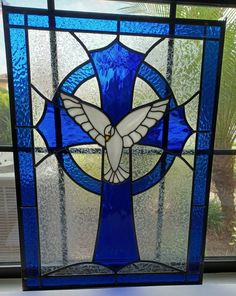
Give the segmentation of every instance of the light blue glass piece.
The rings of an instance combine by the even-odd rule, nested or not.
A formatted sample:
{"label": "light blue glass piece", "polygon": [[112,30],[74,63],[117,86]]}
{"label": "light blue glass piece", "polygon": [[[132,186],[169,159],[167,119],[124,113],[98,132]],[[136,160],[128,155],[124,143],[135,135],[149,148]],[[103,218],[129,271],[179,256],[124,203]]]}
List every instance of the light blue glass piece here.
{"label": "light blue glass piece", "polygon": [[31,142],[32,140],[32,132],[30,128],[18,128],[17,131],[17,139],[18,147],[21,148],[31,148],[32,144]]}
{"label": "light blue glass piece", "polygon": [[32,27],[41,28],[39,27],[44,28],[48,28],[49,26],[49,18],[48,16],[38,15],[28,15],[28,26]]}
{"label": "light blue glass piece", "polygon": [[146,22],[128,21],[121,21],[120,24],[120,32],[123,33],[135,34],[154,35],[159,36],[168,35],[169,33],[169,24],[152,22]]}
{"label": "light blue glass piece", "polygon": [[29,97],[30,99],[29,90],[29,84],[28,79],[29,79],[27,62],[26,39],[25,30],[23,29],[11,28],[10,30],[11,52],[12,66],[14,89],[15,110],[16,114],[16,125],[21,126],[31,126],[30,106]]}
{"label": "light blue glass piece", "polygon": [[10,13],[8,17],[9,19],[9,24],[12,25],[24,26],[25,22],[25,18],[24,14],[22,14]]}
{"label": "light blue glass piece", "polygon": [[68,30],[72,29],[73,30],[86,31],[97,32],[95,31],[102,32],[117,32],[117,21],[115,20],[96,19],[88,18],[79,18],[65,17],[61,17],[57,16],[56,18],[55,16],[56,28],[59,29],[64,29]]}

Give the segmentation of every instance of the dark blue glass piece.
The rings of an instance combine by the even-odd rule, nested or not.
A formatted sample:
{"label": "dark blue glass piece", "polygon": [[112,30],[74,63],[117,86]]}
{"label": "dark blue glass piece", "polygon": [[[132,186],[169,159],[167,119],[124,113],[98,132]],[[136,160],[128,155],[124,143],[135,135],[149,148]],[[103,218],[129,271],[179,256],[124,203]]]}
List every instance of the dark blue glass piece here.
{"label": "dark blue glass piece", "polygon": [[188,264],[188,268],[189,272],[199,272],[203,263],[203,253],[202,255],[203,247],[204,223],[205,213],[205,208],[203,207],[197,207],[193,206],[191,215],[190,230],[189,247]]}
{"label": "dark blue glass piece", "polygon": [[25,19],[24,14],[10,13],[8,16],[9,20],[9,24],[12,25],[24,26],[25,22]]}
{"label": "dark blue glass piece", "polygon": [[137,274],[133,275],[118,275],[117,280],[117,282],[123,284],[121,283],[134,284],[139,284],[143,283],[150,284],[154,283],[157,284],[164,284],[173,283],[171,284],[178,283],[184,283],[185,281],[185,274],[146,274],[138,275],[140,274]]}
{"label": "dark blue glass piece", "polygon": [[112,184],[104,181],[102,196],[102,201],[100,221],[97,240],[96,244],[94,262],[104,265],[115,271],[125,265],[139,260],[139,255],[136,237],[133,217],[132,202],[131,188],[130,184],[131,180],[130,179],[120,184]]}
{"label": "dark blue glass piece", "polygon": [[28,26],[30,27],[47,28],[49,27],[49,18],[48,16],[38,15],[28,15]]}
{"label": "dark blue glass piece", "polygon": [[30,105],[29,84],[28,79],[29,79],[27,63],[26,40],[25,31],[26,30],[22,29],[10,28],[11,53],[12,65],[14,89],[15,110],[16,114],[16,125],[21,126],[31,126]]}
{"label": "dark blue glass piece", "polygon": [[24,256],[25,260],[22,262],[23,266],[22,267],[24,271],[24,276],[26,276],[30,278],[33,277],[38,277],[39,275],[39,247],[38,234],[37,213],[37,209],[35,208],[21,208],[22,223],[24,227],[23,230],[23,234],[24,242],[23,240],[24,248]]}
{"label": "dark blue glass piece", "polygon": [[181,37],[179,36],[188,37],[197,37],[201,38],[204,37],[205,30],[205,26],[195,25],[190,25],[176,24],[175,27],[175,35]]}
{"label": "dark blue glass piece", "polygon": [[101,182],[88,175],[84,173],[84,171],[77,166],[71,156],[68,152],[62,152],[57,154],[57,158],[67,174],[79,185],[87,190],[96,194],[101,194]]}
{"label": "dark blue glass piece", "polygon": [[116,125],[125,115],[129,113],[132,108],[132,93],[137,70],[144,57],[143,55],[129,50],[118,42],[114,42],[112,45],[105,49],[93,51],[91,54],[95,65],[101,87],[101,94],[103,110],[109,117],[112,123]]}
{"label": "dark blue glass piece", "polygon": [[164,77],[155,69],[153,68],[149,65],[145,63],[143,63],[140,68],[138,73],[139,77],[148,82],[153,88],[157,93],[160,98],[164,99],[172,95],[172,92]]}
{"label": "dark blue glass piece", "polygon": [[[168,151],[173,151],[176,153],[181,152],[187,140],[192,133],[192,129],[191,129],[186,120],[183,106],[169,112],[168,140],[168,145],[167,147]],[[140,142],[141,144],[154,146],[160,148],[164,148],[163,141],[163,120],[156,124],[157,125],[150,129],[146,136]]]}
{"label": "dark blue glass piece", "polygon": [[217,88],[217,78],[216,74],[219,66],[217,60],[218,62],[219,46],[219,42],[215,41],[205,41],[205,53],[203,59],[203,67],[202,88],[200,102],[200,115],[199,119],[198,130],[203,131],[207,131],[212,129],[213,117],[214,107]]}
{"label": "dark blue glass piece", "polygon": [[116,281],[114,276],[106,275],[101,275],[95,276],[89,275],[91,276],[83,276],[63,277],[43,277],[41,281],[43,287],[77,287],[82,286],[80,287],[86,286],[90,286],[94,285],[97,286],[110,285],[114,285]]}
{"label": "dark blue glass piece", "polygon": [[198,152],[203,152],[209,149],[211,144],[211,133],[199,133],[198,135],[198,139],[197,148]]}
{"label": "dark blue glass piece", "polygon": [[204,205],[206,202],[207,197],[208,199],[207,190],[207,179],[209,167],[209,156],[207,155],[199,155],[196,157],[195,168],[194,188],[193,191],[193,205]]}
{"label": "dark blue glass piece", "polygon": [[89,78],[93,76],[95,74],[94,71],[92,64],[89,62],[84,65],[74,72],[64,81],[61,87],[61,89],[62,91],[67,93],[70,94],[74,93],[79,86],[85,81]]}
{"label": "dark blue glass piece", "polygon": [[[69,117],[64,109],[61,109],[60,115],[61,121],[61,131],[62,143],[63,147],[74,146],[74,145],[83,144],[88,143],[86,144],[94,143],[94,139],[93,141],[88,134],[84,132],[80,126],[76,123],[75,123],[71,117]],[[55,128],[55,108],[53,104],[48,102],[46,105],[46,111],[42,120],[38,127],[38,130],[43,137],[46,143],[47,147],[53,149],[57,148],[57,144]],[[48,128],[50,125],[50,129]]]}
{"label": "dark blue glass piece", "polygon": [[17,131],[17,138],[18,148],[31,148],[32,146],[32,130],[29,128],[18,128]]}
{"label": "dark blue glass piece", "polygon": [[19,172],[20,183],[21,201],[21,206],[35,206],[36,202],[35,190],[34,175],[34,164],[32,152],[31,150],[27,152],[18,152]]}
{"label": "dark blue glass piece", "polygon": [[28,278],[24,280],[24,285],[28,287],[30,289],[35,289],[40,287],[40,279],[38,278]]}
{"label": "dark blue glass piece", "polygon": [[56,28],[60,29],[64,29],[66,30],[70,29],[82,31],[86,31],[97,32],[97,31],[102,32],[117,32],[117,21],[115,20],[98,19],[86,18],[80,18],[64,17],[60,17],[58,15],[55,19],[56,24]]}
{"label": "dark blue glass piece", "polygon": [[186,275],[186,280],[188,283],[195,284],[200,282],[201,280],[201,276],[198,274],[188,274],[190,275]]}
{"label": "dark blue glass piece", "polygon": [[123,33],[135,34],[154,35],[159,36],[168,35],[169,33],[169,24],[152,22],[145,22],[127,21],[121,21],[120,24],[120,32]]}
{"label": "dark blue glass piece", "polygon": [[140,193],[150,188],[159,182],[164,176],[172,165],[176,156],[172,156],[174,155],[164,153],[161,159],[148,175],[146,175],[143,177],[137,180],[132,183],[133,190],[133,194],[135,195]]}
{"label": "dark blue glass piece", "polygon": [[217,26],[208,26],[206,29],[206,37],[209,38],[220,38],[221,32],[222,28],[221,30],[221,27]]}

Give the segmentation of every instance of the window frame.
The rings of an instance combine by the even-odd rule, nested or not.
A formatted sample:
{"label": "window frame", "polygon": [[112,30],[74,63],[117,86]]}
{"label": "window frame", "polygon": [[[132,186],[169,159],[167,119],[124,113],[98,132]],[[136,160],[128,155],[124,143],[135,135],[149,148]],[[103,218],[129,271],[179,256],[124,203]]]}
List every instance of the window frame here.
{"label": "window frame", "polygon": [[[177,5],[185,5],[200,6],[204,5],[214,7],[225,7],[229,8],[232,7],[236,7],[236,0],[174,0],[143,0],[142,2],[148,3],[165,4],[170,4],[170,11],[169,18],[176,18],[176,11]],[[204,262],[204,273],[234,272],[236,272],[236,256],[213,256],[206,256]],[[21,277],[21,267],[20,262],[12,262],[8,264],[4,263],[2,265],[0,261],[0,278],[17,278]],[[236,155],[236,149],[226,150],[213,149],[213,155]],[[12,145],[0,145],[0,152],[14,152],[14,148],[12,143]],[[49,11],[55,11],[55,0],[47,0],[47,6]],[[139,2],[136,0],[127,0],[130,2]],[[111,0],[114,1],[128,1],[126,0]],[[10,117],[13,111],[10,109]]]}

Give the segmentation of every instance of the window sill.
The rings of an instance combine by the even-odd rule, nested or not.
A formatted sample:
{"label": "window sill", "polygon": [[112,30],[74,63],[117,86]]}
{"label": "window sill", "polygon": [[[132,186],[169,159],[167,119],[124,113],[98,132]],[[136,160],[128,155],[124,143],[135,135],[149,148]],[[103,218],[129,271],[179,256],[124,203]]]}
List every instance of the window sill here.
{"label": "window sill", "polygon": [[[198,296],[196,295],[207,296],[211,295],[218,296],[236,296],[236,273],[223,273],[219,274],[204,274],[204,280],[203,285],[191,286],[160,286],[140,287],[118,288],[123,290],[119,292],[123,295],[135,295],[139,296],[144,295],[151,296],[158,295],[183,296]],[[25,292],[22,292],[20,279],[0,279],[0,296],[18,296],[25,295]],[[63,296],[75,295],[82,296],[102,296],[106,295],[110,296],[116,290],[113,288],[106,288],[108,289],[74,290],[63,290]],[[38,292],[30,292],[30,296],[51,295],[57,295],[58,291],[42,291]]]}

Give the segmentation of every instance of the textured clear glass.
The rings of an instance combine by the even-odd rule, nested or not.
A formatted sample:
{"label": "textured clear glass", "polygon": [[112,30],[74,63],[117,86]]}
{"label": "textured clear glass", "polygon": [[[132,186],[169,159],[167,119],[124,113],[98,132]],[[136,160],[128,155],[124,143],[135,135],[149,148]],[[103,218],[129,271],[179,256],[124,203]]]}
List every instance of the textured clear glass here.
{"label": "textured clear glass", "polygon": [[161,39],[157,37],[151,37],[133,36],[129,36],[121,35],[120,38],[120,42],[126,46],[134,50],[142,53],[146,53],[154,43]]}
{"label": "textured clear glass", "polygon": [[51,272],[59,268],[76,263],[92,261],[93,254],[97,231],[100,202],[100,197],[77,186],[62,170],[57,161],[55,156],[51,156],[37,167],[37,185],[39,213],[39,226],[40,232],[41,254],[42,269],[43,273]]}
{"label": "textured clear glass", "polygon": [[137,77],[135,83],[133,97],[133,108],[147,104],[156,100],[159,99],[159,98],[154,90],[143,80]]}
{"label": "textured clear glass", "polygon": [[142,177],[150,172],[156,165],[160,159],[163,150],[153,147],[138,145],[134,145],[132,148],[132,176],[133,180],[136,180]]}
{"label": "textured clear glass", "polygon": [[70,73],[73,69],[77,67],[89,59],[88,55],[87,54],[81,45],[70,33],[66,32],[57,32],[56,34],[57,50],[57,58],[55,57],[57,61],[58,65],[58,76],[59,78],[58,83],[59,83],[64,79],[66,75]]}
{"label": "textured clear glass", "polygon": [[169,40],[170,39],[166,38],[165,39],[152,49],[151,51],[145,59],[145,63],[146,62],[156,69],[165,77],[166,77],[167,69],[167,65],[168,57],[167,59],[168,53],[168,44]]}
{"label": "textured clear glass", "polygon": [[99,34],[85,33],[79,32],[81,33],[75,33],[75,34],[86,47],[89,50],[94,50],[100,48],[102,48],[110,44],[116,37],[116,35],[108,34]]}
{"label": "textured clear glass", "polygon": [[[191,201],[192,181],[193,173],[182,160],[176,159],[171,169],[160,183],[147,191],[134,197],[134,211],[136,230],[141,260],[148,260],[167,265],[167,267],[171,267],[185,269],[186,260],[188,245],[188,232],[190,220],[190,209]],[[187,156],[189,162],[194,156]]]}
{"label": "textured clear glass", "polygon": [[39,122],[43,115],[44,110],[45,106],[45,102],[44,98],[42,98],[32,87],[31,89],[31,95],[32,103],[33,121],[33,125],[37,125]]}
{"label": "textured clear glass", "polygon": [[71,147],[69,150],[73,158],[79,167],[87,174],[97,179],[101,180],[102,168],[102,148],[96,144],[91,144],[93,145],[83,145]]}
{"label": "textured clear glass", "polygon": [[[181,270],[186,268],[186,263],[188,247],[188,232],[190,220],[191,195],[192,193],[192,183],[193,173],[187,165],[181,160],[177,158],[174,163],[171,169],[167,174],[163,181],[162,185],[160,189],[160,195],[165,189],[164,201],[164,205],[162,209],[160,209],[161,213],[162,224],[157,226],[159,247],[157,252],[160,262],[175,267],[180,268]],[[193,156],[189,156],[190,160]]]}
{"label": "textured clear glass", "polygon": [[47,31],[29,30],[29,43],[31,71],[31,82],[47,99],[52,100],[54,94],[52,76],[51,67],[50,44],[50,33]]}
{"label": "textured clear glass", "polygon": [[84,101],[92,104],[98,106],[96,107],[101,107],[100,93],[98,83],[97,78],[92,78],[87,81],[84,82],[78,89],[75,93],[75,95]]}
{"label": "textured clear glass", "polygon": [[48,155],[48,150],[42,137],[38,131],[34,130],[33,132],[34,136],[34,140],[35,156],[35,160],[36,164],[41,160],[47,155]]}

